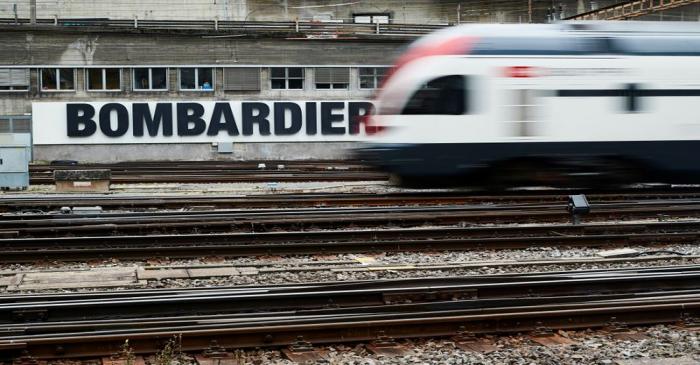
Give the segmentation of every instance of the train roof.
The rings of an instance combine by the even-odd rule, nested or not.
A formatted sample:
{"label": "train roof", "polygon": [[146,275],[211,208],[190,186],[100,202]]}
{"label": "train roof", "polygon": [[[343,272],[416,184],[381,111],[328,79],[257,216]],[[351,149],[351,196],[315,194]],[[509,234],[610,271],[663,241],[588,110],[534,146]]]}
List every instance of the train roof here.
{"label": "train roof", "polygon": [[[505,54],[516,55],[539,54],[602,54],[663,55],[685,55],[700,56],[700,25],[696,23],[665,22],[589,21],[565,21],[551,24],[467,24],[444,29],[426,36],[412,43],[408,51],[420,49],[423,55],[451,54],[486,55]],[[425,53],[426,48],[433,50]]]}

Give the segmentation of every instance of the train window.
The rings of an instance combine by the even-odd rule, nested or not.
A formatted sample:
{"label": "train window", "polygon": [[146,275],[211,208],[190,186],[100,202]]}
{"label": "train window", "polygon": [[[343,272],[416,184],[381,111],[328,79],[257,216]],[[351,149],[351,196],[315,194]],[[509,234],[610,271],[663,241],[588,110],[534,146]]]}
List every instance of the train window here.
{"label": "train window", "polygon": [[418,114],[424,115],[428,114],[433,115],[457,115],[464,114],[468,111],[467,98],[467,77],[462,75],[451,75],[433,79],[425,84],[414,93],[405,106],[401,114],[417,115]]}
{"label": "train window", "polygon": [[117,91],[121,90],[121,69],[117,68],[91,68],[86,70],[86,82],[88,91]]}
{"label": "train window", "polygon": [[387,67],[360,67],[359,70],[359,81],[360,89],[374,89],[379,88],[381,82],[384,77],[388,72],[389,68]]}
{"label": "train window", "polygon": [[270,73],[271,89],[303,89],[304,85],[304,69],[300,67],[274,67],[270,69]]}
{"label": "train window", "polygon": [[23,68],[0,68],[0,91],[25,91],[29,90],[29,69]]}
{"label": "train window", "polygon": [[75,91],[74,82],[74,75],[75,69],[71,68],[47,68],[40,70],[41,87],[42,91]]}
{"label": "train window", "polygon": [[619,37],[615,38],[615,45],[621,53],[636,55],[654,55],[677,56],[695,56],[700,55],[700,40],[695,37],[665,36],[647,36],[643,37],[637,36],[630,36],[626,37]]}
{"label": "train window", "polygon": [[167,68],[133,68],[133,88],[137,91],[163,91],[168,89],[168,85]]}
{"label": "train window", "polygon": [[213,68],[179,68],[180,90],[187,91],[213,91]]}
{"label": "train window", "polygon": [[602,54],[611,53],[610,44],[610,40],[605,37],[582,37],[560,36],[558,37],[495,37],[485,38],[476,44],[471,53],[477,55],[571,55]]}
{"label": "train window", "polygon": [[315,68],[315,87],[318,89],[347,89],[349,84],[349,68],[343,68],[324,67],[320,68]]}

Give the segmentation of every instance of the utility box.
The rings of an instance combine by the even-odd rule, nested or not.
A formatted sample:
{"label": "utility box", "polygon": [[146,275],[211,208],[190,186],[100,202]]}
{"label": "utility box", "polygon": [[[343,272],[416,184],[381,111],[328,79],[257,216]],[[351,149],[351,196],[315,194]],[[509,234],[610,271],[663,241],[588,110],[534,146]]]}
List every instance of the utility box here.
{"label": "utility box", "polygon": [[29,172],[30,150],[29,146],[23,145],[6,145],[0,145],[0,188],[4,190],[11,189],[27,189],[29,185]]}
{"label": "utility box", "polygon": [[54,179],[57,192],[108,192],[109,190],[111,178],[111,171],[108,169],[95,169],[93,170],[54,170]]}

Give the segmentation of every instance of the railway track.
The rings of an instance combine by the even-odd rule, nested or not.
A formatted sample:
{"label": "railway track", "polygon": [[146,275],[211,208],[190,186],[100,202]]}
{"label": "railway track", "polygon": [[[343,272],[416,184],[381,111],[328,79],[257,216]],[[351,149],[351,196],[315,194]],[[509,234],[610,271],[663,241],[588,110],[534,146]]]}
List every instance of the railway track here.
{"label": "railway track", "polygon": [[125,183],[196,183],[255,182],[265,182],[270,181],[283,182],[330,181],[385,181],[387,176],[352,161],[331,160],[327,161],[248,161],[244,162],[236,161],[135,162],[111,164],[49,165],[30,165],[30,184],[54,184],[53,174],[55,170],[82,170],[107,169],[111,171],[111,182],[116,184]]}
{"label": "railway track", "polygon": [[240,194],[233,195],[215,194],[201,194],[175,195],[171,194],[149,195],[118,194],[112,195],[61,195],[55,194],[38,196],[26,194],[7,194],[0,202],[0,212],[46,212],[66,207],[100,206],[105,210],[203,209],[266,208],[278,208],[380,206],[445,205],[467,204],[526,203],[550,203],[565,202],[570,194],[585,193],[591,203],[637,200],[700,199],[700,187],[647,187],[609,190],[586,190],[558,189],[536,190],[514,190],[499,194],[490,194],[483,191],[446,191],[428,192],[424,191],[385,193],[312,193]]}
{"label": "railway track", "polygon": [[267,255],[357,253],[489,249],[511,249],[548,246],[559,247],[610,247],[632,245],[665,245],[675,243],[697,243],[700,236],[700,222],[696,221],[681,222],[660,222],[576,225],[558,224],[515,226],[467,227],[466,228],[446,227],[395,229],[370,229],[362,230],[243,233],[227,233],[117,236],[113,235],[86,237],[17,238],[0,239],[0,248],[4,251],[0,258],[1,263],[30,262],[44,260],[88,260],[97,258],[144,259],[152,257],[186,258],[206,256],[244,256]]}
{"label": "railway track", "polygon": [[[571,225],[565,202],[545,203],[430,205],[440,199],[464,199],[459,195],[428,194],[415,196],[398,194],[387,197],[377,196],[373,204],[404,199],[420,204],[399,206],[333,207],[274,209],[216,209],[188,211],[113,211],[96,214],[27,213],[21,214],[4,214],[0,223],[0,262],[29,262],[39,260],[80,260],[98,258],[147,258],[152,255],[171,257],[196,257],[204,255],[242,256],[248,255],[380,252],[517,248],[536,246],[608,246],[636,244],[650,245],[664,243],[696,243],[700,232],[700,199],[659,199],[608,201],[592,202],[587,224]],[[353,201],[361,202],[360,197],[352,196]],[[259,196],[250,200],[273,198]],[[644,222],[623,222],[637,219]],[[617,224],[605,223],[613,219]],[[225,201],[236,199],[226,196]]]}
{"label": "railway track", "polygon": [[165,339],[177,336],[184,351],[205,350],[213,340],[227,349],[252,347],[292,345],[301,338],[314,344],[375,340],[379,337],[404,338],[458,336],[489,333],[509,333],[535,330],[542,327],[553,329],[575,329],[605,326],[615,322],[636,325],[679,322],[700,315],[700,267],[696,265],[654,268],[468,277],[454,277],[255,287],[208,289],[152,290],[139,292],[63,294],[42,298],[35,295],[0,297],[0,358],[13,358],[23,353],[37,359],[109,356],[118,352],[127,338],[135,353],[152,353],[159,350]]}

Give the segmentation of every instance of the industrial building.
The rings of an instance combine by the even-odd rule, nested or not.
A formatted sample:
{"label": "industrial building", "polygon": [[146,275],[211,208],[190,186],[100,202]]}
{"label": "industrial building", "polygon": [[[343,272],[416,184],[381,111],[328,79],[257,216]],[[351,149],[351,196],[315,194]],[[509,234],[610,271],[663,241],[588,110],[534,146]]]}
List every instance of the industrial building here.
{"label": "industrial building", "polygon": [[416,37],[442,27],[464,22],[544,22],[566,18],[607,19],[629,18],[698,21],[700,12],[698,1],[495,1],[361,1],[329,4],[325,1],[261,1],[199,0],[184,2],[119,0],[106,4],[84,0],[28,1],[1,0],[0,5],[0,45],[0,133],[31,133],[33,160],[69,160],[102,162],[140,160],[272,159],[342,158],[358,138],[351,120],[368,112],[361,102],[370,100],[398,53]]}

